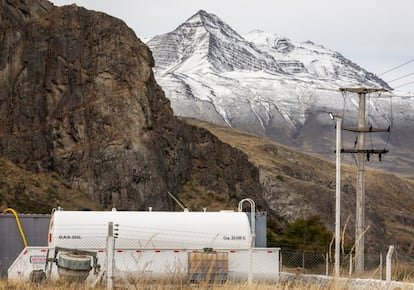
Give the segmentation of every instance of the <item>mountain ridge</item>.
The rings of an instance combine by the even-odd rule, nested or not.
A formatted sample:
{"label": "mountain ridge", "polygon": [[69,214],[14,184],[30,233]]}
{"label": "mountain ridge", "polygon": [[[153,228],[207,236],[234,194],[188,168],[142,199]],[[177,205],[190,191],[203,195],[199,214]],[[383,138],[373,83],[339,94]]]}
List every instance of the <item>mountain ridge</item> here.
{"label": "mountain ridge", "polygon": [[[214,15],[201,10],[175,29],[175,33],[165,39],[156,40],[165,43],[172,43],[170,47],[176,54],[172,59],[173,61],[169,62],[169,56],[160,61],[161,55],[157,56],[157,52],[153,50],[154,58],[159,59],[160,65],[154,69],[170,71],[173,66],[174,70],[180,69],[182,71],[198,69],[193,66],[194,61],[199,65],[200,62],[207,62],[206,66],[210,65],[214,72],[219,72],[237,69],[246,69],[247,65],[251,65],[256,70],[265,69],[275,72],[281,71],[269,65],[274,60],[267,55],[263,56],[255,47],[248,42],[229,26]],[[239,43],[239,48],[236,54],[229,50],[233,48],[233,43]],[[179,41],[189,39],[189,43],[184,43]],[[204,54],[202,59],[197,58],[200,54]],[[233,53],[232,57],[228,57],[228,53]],[[191,43],[195,43],[196,47],[192,47]],[[180,61],[180,65],[178,67],[176,61]],[[216,47],[219,42],[220,48]]]}
{"label": "mountain ridge", "polygon": [[[339,53],[308,41],[304,42],[292,41],[285,37],[256,31],[241,36],[215,15],[210,15],[209,21],[215,21],[215,29],[209,32],[208,39],[214,39],[214,43],[199,50],[200,38],[194,36],[206,35],[204,28],[197,34],[191,29],[190,37],[180,31],[189,24],[185,22],[171,32],[154,37],[147,42],[155,59],[155,76],[170,100],[174,113],[179,116],[190,117],[238,128],[270,138],[281,143],[309,153],[328,155],[324,151],[335,147],[333,138],[328,138],[332,125],[328,117],[328,111],[341,116],[347,126],[354,126],[358,117],[358,106],[357,95],[348,94],[338,91],[342,87],[370,87],[390,89],[389,85],[382,80],[346,58]],[[410,148],[414,143],[407,137],[396,137],[404,131],[406,136],[414,134],[414,130],[404,121],[414,117],[412,113],[413,106],[412,97],[401,96],[389,92],[367,96],[367,125],[386,128],[393,125],[391,137],[386,134],[377,134],[371,137],[374,143],[390,148],[392,162],[381,165],[389,171],[414,175],[414,156],[409,154]],[[190,17],[192,26],[203,27],[199,20],[208,12],[202,11]],[[186,57],[182,59],[179,51],[186,47]],[[169,60],[174,60],[174,66],[164,67]],[[169,40],[176,39],[173,46]],[[237,41],[231,41],[233,35]],[[348,140],[349,145],[355,140]]]}
{"label": "mountain ridge", "polygon": [[[306,49],[317,54],[331,54],[335,57],[345,60],[355,68],[360,74],[364,74],[367,79],[386,89],[391,89],[385,82],[377,77],[373,74],[366,71],[357,65],[346,59],[340,54],[324,47],[320,45],[315,45],[312,41],[302,42],[292,42],[288,38],[256,30],[244,35],[240,35],[232,28],[218,17],[203,10],[200,10],[184,22],[171,32],[153,37],[148,42],[149,48],[157,48],[153,41],[162,42],[162,38],[173,36],[181,40],[187,40],[190,42],[181,43],[183,48],[188,48],[189,44],[193,49],[187,51],[187,54],[182,56],[185,62],[189,54],[194,53],[200,54],[205,52],[211,57],[210,53],[217,53],[216,51],[212,52],[209,50],[214,48],[217,50],[227,49],[226,44],[231,43],[232,54],[226,61],[232,61],[232,58],[243,57],[243,53],[250,52],[259,60],[264,59],[268,61],[272,67],[267,72],[282,73],[287,73],[278,66],[277,62],[282,60],[283,56],[274,54],[269,48],[276,48],[276,51],[281,52],[286,56],[292,52],[298,45],[302,49]],[[208,51],[197,50],[198,46],[202,44],[196,36],[204,36],[208,34],[209,40],[220,41],[220,47],[214,47],[214,44],[208,43]],[[250,70],[257,70],[267,68],[266,66],[253,66],[245,69]],[[210,61],[218,63],[223,62],[222,58],[210,59]],[[162,60],[163,55],[154,56],[157,62]],[[155,70],[157,70],[163,67],[161,64],[156,64]],[[153,54],[158,54],[161,49],[153,49]],[[227,67],[227,71],[234,69],[233,67]],[[273,37],[273,45],[269,41]],[[172,49],[169,53],[175,53]],[[289,59],[294,59],[290,55]],[[276,72],[274,67],[278,68]],[[265,37],[268,41],[264,41]],[[185,49],[180,50],[185,52]],[[179,47],[176,48],[180,51]]]}

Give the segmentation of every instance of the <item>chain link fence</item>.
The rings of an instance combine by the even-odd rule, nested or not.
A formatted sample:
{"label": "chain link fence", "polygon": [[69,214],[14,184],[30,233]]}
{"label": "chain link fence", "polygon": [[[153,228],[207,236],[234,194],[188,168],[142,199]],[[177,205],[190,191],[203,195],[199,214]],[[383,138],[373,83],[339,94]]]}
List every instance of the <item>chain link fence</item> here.
{"label": "chain link fence", "polygon": [[286,251],[282,249],[280,254],[281,260],[281,271],[290,273],[299,274],[310,274],[327,275],[327,265],[329,265],[329,261],[328,257],[326,253],[320,253],[300,251]]}
{"label": "chain link fence", "polygon": [[[280,256],[280,268],[282,272],[297,274],[306,274],[325,275],[330,276],[334,275],[334,259],[333,254],[329,255],[329,253],[285,250],[281,249]],[[364,272],[356,274],[354,270],[355,262],[355,257],[351,255],[341,255],[340,268],[340,276],[343,277],[375,279],[384,280],[386,273],[386,253],[371,254],[365,254],[364,265]],[[391,280],[400,281],[414,282],[414,254],[410,254],[397,247],[392,257]]]}
{"label": "chain link fence", "polygon": [[[249,250],[233,250],[225,249],[218,251],[210,249],[189,250],[181,249],[165,249],[161,250],[147,249],[116,249],[113,253],[113,281],[114,287],[165,282],[169,284],[179,285],[198,284],[222,284],[228,281],[248,281],[249,265]],[[279,254],[279,249],[264,248],[252,250],[252,261],[253,279],[261,281],[278,280],[279,275],[277,262],[280,258],[280,272],[286,273],[314,275],[333,276],[333,262],[327,254],[307,252],[289,251],[283,251]],[[53,260],[55,257],[59,258],[59,252],[56,256],[56,249],[37,247],[29,247],[24,250],[9,270],[9,279],[32,280],[41,277],[32,275],[45,271],[47,277],[53,280],[62,279],[59,268]],[[349,255],[341,256],[341,277],[363,278],[368,279],[385,280],[385,255],[367,254],[365,261],[365,272],[356,276],[353,272],[354,258]],[[413,282],[414,257],[397,249],[392,259],[392,281]],[[86,283],[93,284],[106,284],[108,277],[108,249],[89,249],[89,252],[96,253],[97,270],[90,271],[86,279]],[[88,263],[91,268],[95,269],[92,258]]]}
{"label": "chain link fence", "polygon": [[[63,279],[72,279],[71,275],[78,275],[83,269],[86,274],[83,278],[88,283],[106,283],[105,280],[109,277],[114,285],[134,285],[154,281],[168,281],[172,283],[188,284],[211,283],[223,283],[230,281],[248,280],[250,270],[254,280],[277,280],[280,271],[278,267],[279,249],[265,248],[256,248],[251,251],[244,249],[235,250],[225,249],[217,251],[210,249],[189,250],[183,249],[164,249],[160,250],[148,249],[116,249],[112,251],[105,249],[90,249],[86,251],[55,248],[27,247],[9,269],[8,278],[15,280],[32,280],[33,272],[45,275],[52,280]],[[85,269],[79,266],[73,267],[73,260],[83,263],[87,260]],[[113,257],[113,263],[109,265],[109,257]],[[75,253],[76,259],[68,259]]]}
{"label": "chain link fence", "polygon": [[[249,248],[251,236],[225,235],[218,235],[212,239],[210,233],[164,232],[151,231],[145,232],[141,229],[132,228],[121,231],[117,230],[117,226],[109,223],[106,236],[103,231],[87,232],[80,234],[71,228],[61,230],[57,236],[49,235],[49,241],[55,242],[55,247],[45,248],[26,248],[8,270],[9,279],[38,281],[47,277],[52,280],[60,279],[81,280],[94,285],[101,283],[112,284],[108,288],[123,285],[137,285],[137,283],[149,283],[163,281],[181,284],[217,283],[222,284],[229,280],[233,281],[246,280],[276,280],[279,275],[279,248]],[[234,248],[227,248],[230,244]],[[208,235],[207,239],[202,235]]]}
{"label": "chain link fence", "polygon": [[[61,236],[66,248],[26,248],[9,269],[9,279],[31,280],[34,273],[39,273],[38,278],[42,277],[40,272],[44,271],[48,278],[59,279],[65,271],[70,269],[74,260],[69,254],[77,253],[76,259],[84,265],[74,271],[87,271],[86,281],[93,284],[104,283],[109,278],[115,286],[132,285],[154,281],[166,281],[177,284],[224,283],[230,280],[278,280],[280,272],[286,273],[334,276],[334,261],[333,254],[313,251],[287,250],[276,248],[246,248],[243,236],[228,236],[234,241],[232,249],[226,248],[223,241],[210,240],[210,243],[194,243],[203,240],[190,236],[183,233],[169,233],[168,238],[173,240],[168,242],[162,233],[154,232],[147,234],[142,238],[132,229],[119,233],[114,226],[112,234],[96,236],[92,232],[87,236],[92,238],[79,241],[79,236],[69,231]],[[342,255],[340,263],[340,277],[353,277],[385,280],[386,253],[365,254],[365,270],[363,274],[355,275],[354,270],[355,261],[353,255]],[[413,282],[414,272],[414,256],[396,247],[392,259],[391,280]],[[177,248],[166,247],[172,244]],[[109,246],[112,239],[113,247]]]}

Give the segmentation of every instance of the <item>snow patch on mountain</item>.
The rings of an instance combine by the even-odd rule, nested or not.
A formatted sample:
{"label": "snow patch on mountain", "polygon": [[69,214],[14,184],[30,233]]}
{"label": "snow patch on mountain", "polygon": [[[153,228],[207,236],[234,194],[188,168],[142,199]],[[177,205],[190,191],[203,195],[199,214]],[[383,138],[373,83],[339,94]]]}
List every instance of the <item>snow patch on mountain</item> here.
{"label": "snow patch on mountain", "polygon": [[[357,120],[358,96],[354,94],[342,95],[339,91],[339,87],[370,87],[391,89],[384,81],[344,57],[339,53],[309,41],[303,42],[293,41],[286,37],[257,30],[244,35],[240,35],[216,16],[201,10],[171,32],[156,36],[147,42],[153,53],[156,65],[154,69],[157,81],[164,90],[176,115],[192,117],[235,127],[274,139],[285,144],[318,151],[324,146],[323,128],[331,128],[332,124],[326,113],[330,111],[344,116],[344,123]],[[367,124],[383,127],[408,117],[414,119],[408,110],[414,106],[411,98],[395,96],[391,105],[389,94],[378,95],[374,101],[368,97],[367,106]],[[390,117],[390,107],[394,107],[394,115]]]}

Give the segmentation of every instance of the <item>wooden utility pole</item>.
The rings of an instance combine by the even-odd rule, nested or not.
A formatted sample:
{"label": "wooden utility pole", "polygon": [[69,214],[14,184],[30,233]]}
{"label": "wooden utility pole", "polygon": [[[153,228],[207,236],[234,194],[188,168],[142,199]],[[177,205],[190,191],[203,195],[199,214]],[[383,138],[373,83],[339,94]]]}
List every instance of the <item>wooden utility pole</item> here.
{"label": "wooden utility pole", "polygon": [[356,93],[359,95],[358,123],[358,127],[342,127],[343,130],[357,132],[357,145],[355,149],[341,149],[342,153],[357,153],[357,174],[356,197],[356,210],[355,233],[355,274],[361,274],[364,270],[364,258],[365,224],[364,226],[365,218],[365,183],[364,179],[365,163],[365,156],[369,160],[370,154],[378,154],[380,159],[382,155],[388,152],[389,150],[365,149],[365,134],[372,132],[389,132],[390,128],[378,128],[366,127],[366,122],[365,118],[366,110],[366,94],[376,92],[384,92],[387,90],[380,88],[340,88],[341,91]]}

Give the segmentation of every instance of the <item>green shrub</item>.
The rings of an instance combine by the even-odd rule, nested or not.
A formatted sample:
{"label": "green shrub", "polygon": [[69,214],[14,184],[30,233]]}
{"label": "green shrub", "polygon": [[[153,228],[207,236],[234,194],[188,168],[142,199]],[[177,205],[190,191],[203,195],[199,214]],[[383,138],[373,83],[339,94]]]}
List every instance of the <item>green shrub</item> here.
{"label": "green shrub", "polygon": [[312,216],[305,219],[299,219],[287,225],[283,232],[278,241],[280,246],[287,249],[291,250],[323,253],[327,251],[330,243],[332,239],[332,234],[325,226],[321,221],[319,216]]}

